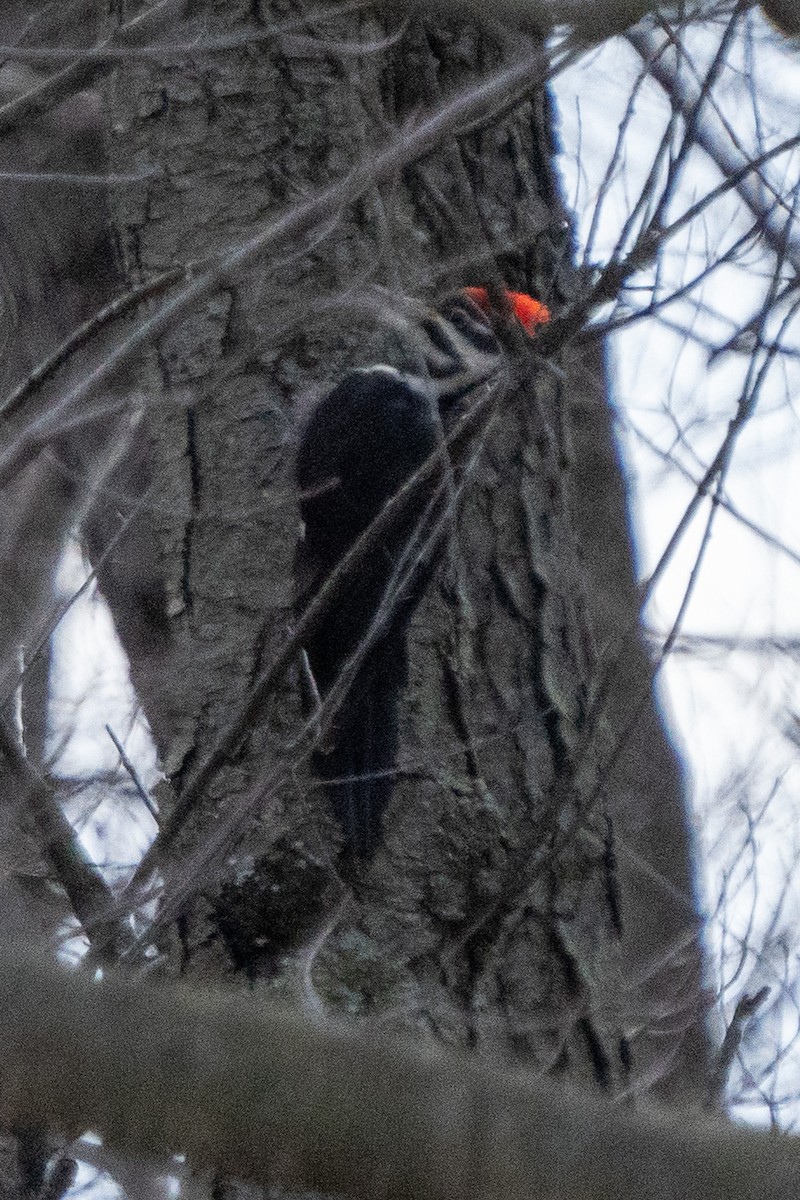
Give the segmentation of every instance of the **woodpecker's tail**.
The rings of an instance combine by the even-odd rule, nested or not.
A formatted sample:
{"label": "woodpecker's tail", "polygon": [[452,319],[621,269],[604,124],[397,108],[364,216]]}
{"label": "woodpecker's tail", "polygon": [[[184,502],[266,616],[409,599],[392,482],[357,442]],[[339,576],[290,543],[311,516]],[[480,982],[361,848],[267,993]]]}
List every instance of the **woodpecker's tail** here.
{"label": "woodpecker's tail", "polygon": [[407,679],[406,630],[395,625],[366,656],[331,732],[332,749],[315,753],[314,770],[325,783],[332,807],[343,831],[346,858],[369,859],[381,841],[383,816],[395,781],[398,744],[398,704]]}

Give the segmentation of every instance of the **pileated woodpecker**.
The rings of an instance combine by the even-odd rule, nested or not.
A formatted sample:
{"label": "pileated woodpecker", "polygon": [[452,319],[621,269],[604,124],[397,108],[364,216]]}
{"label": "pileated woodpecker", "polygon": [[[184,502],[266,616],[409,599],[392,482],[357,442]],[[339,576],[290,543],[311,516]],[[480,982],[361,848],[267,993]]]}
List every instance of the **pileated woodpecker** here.
{"label": "pileated woodpecker", "polygon": [[[351,371],[319,402],[302,432],[296,466],[304,533],[295,562],[298,608],[301,612],[355,541],[369,527],[387,503],[436,449],[439,429],[457,401],[498,373],[503,355],[491,323],[495,315],[485,288],[465,288],[423,319],[419,328],[425,371],[417,376],[383,365]],[[427,576],[421,562],[399,563],[417,529],[433,489],[417,491],[343,583],[344,596],[334,604],[304,648],[319,694],[324,699],[367,636],[370,640],[334,723],[314,757],[313,768],[323,781],[343,831],[347,858],[363,859],[372,855],[380,840],[382,817],[391,792],[397,752],[397,704],[407,680],[407,627]],[[530,335],[550,317],[544,305],[521,293],[506,292],[507,317],[514,315]],[[396,594],[386,593],[395,571],[405,581]]]}

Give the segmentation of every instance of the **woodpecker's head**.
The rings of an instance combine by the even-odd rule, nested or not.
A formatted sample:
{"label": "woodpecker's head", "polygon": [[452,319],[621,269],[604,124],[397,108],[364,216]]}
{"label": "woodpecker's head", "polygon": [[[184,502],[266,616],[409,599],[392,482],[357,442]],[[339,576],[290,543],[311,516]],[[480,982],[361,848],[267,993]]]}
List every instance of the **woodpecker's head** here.
{"label": "woodpecker's head", "polygon": [[463,398],[477,387],[497,377],[505,358],[495,330],[504,319],[516,317],[529,335],[534,335],[537,329],[551,318],[545,306],[526,294],[505,290],[506,312],[498,312],[499,306],[486,288],[468,286],[451,295],[435,310],[431,310],[420,323],[422,352],[428,376],[435,389],[439,403],[445,409]]}

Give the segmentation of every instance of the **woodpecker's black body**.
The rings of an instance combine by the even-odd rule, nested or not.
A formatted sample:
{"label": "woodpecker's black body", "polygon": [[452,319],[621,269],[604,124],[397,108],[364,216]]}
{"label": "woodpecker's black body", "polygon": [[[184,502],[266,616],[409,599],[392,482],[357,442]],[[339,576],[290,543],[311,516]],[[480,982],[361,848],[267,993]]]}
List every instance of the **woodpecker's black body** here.
{"label": "woodpecker's black body", "polygon": [[[436,444],[435,393],[421,382],[387,368],[351,372],[318,406],[304,432],[296,463],[305,536],[299,547],[296,568],[300,605],[304,606],[390,499],[432,452]],[[391,792],[397,749],[397,702],[407,678],[406,629],[419,583],[413,578],[386,617],[386,623],[362,661],[332,729],[314,759],[315,771],[326,781],[331,803],[344,831],[349,854],[368,857],[379,841],[382,816]],[[369,631],[398,560],[418,519],[421,505],[416,502],[378,541],[343,583],[342,594],[305,648],[320,695],[324,698]]]}
{"label": "woodpecker's black body", "polygon": [[[302,611],[356,540],[437,446],[440,414],[445,420],[454,402],[498,371],[501,355],[489,321],[476,305],[461,295],[419,325],[426,374],[414,377],[383,366],[351,372],[320,402],[303,431],[297,458],[297,478],[305,532],[296,559],[298,609]],[[393,786],[397,751],[397,703],[407,680],[407,625],[425,582],[425,569],[419,562],[387,610],[381,605],[398,562],[423,517],[435,483],[422,487],[345,581],[340,596],[305,647],[320,696],[325,697],[379,615],[379,626],[335,721],[314,757],[314,769],[323,781],[344,833],[346,855],[360,859],[372,855],[380,839],[382,817]]]}

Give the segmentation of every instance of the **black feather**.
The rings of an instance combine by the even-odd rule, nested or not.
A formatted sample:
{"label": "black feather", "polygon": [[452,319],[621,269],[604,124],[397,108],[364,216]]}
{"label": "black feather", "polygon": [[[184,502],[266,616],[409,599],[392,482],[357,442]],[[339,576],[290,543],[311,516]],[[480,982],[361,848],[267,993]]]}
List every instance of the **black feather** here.
{"label": "black feather", "polygon": [[[401,487],[434,450],[437,443],[436,399],[423,382],[382,367],[349,373],[317,407],[302,434],[297,460],[297,477],[305,534],[297,553],[298,608],[302,610],[349,549]],[[421,567],[384,616],[381,630],[363,658],[333,726],[314,758],[314,769],[323,781],[344,834],[347,854],[360,858],[370,857],[380,840],[382,817],[392,790],[398,743],[397,704],[407,680],[407,628],[423,580]],[[368,633],[399,560],[424,511],[430,490],[423,489],[345,582],[344,592],[305,647],[316,683],[323,699]]]}

